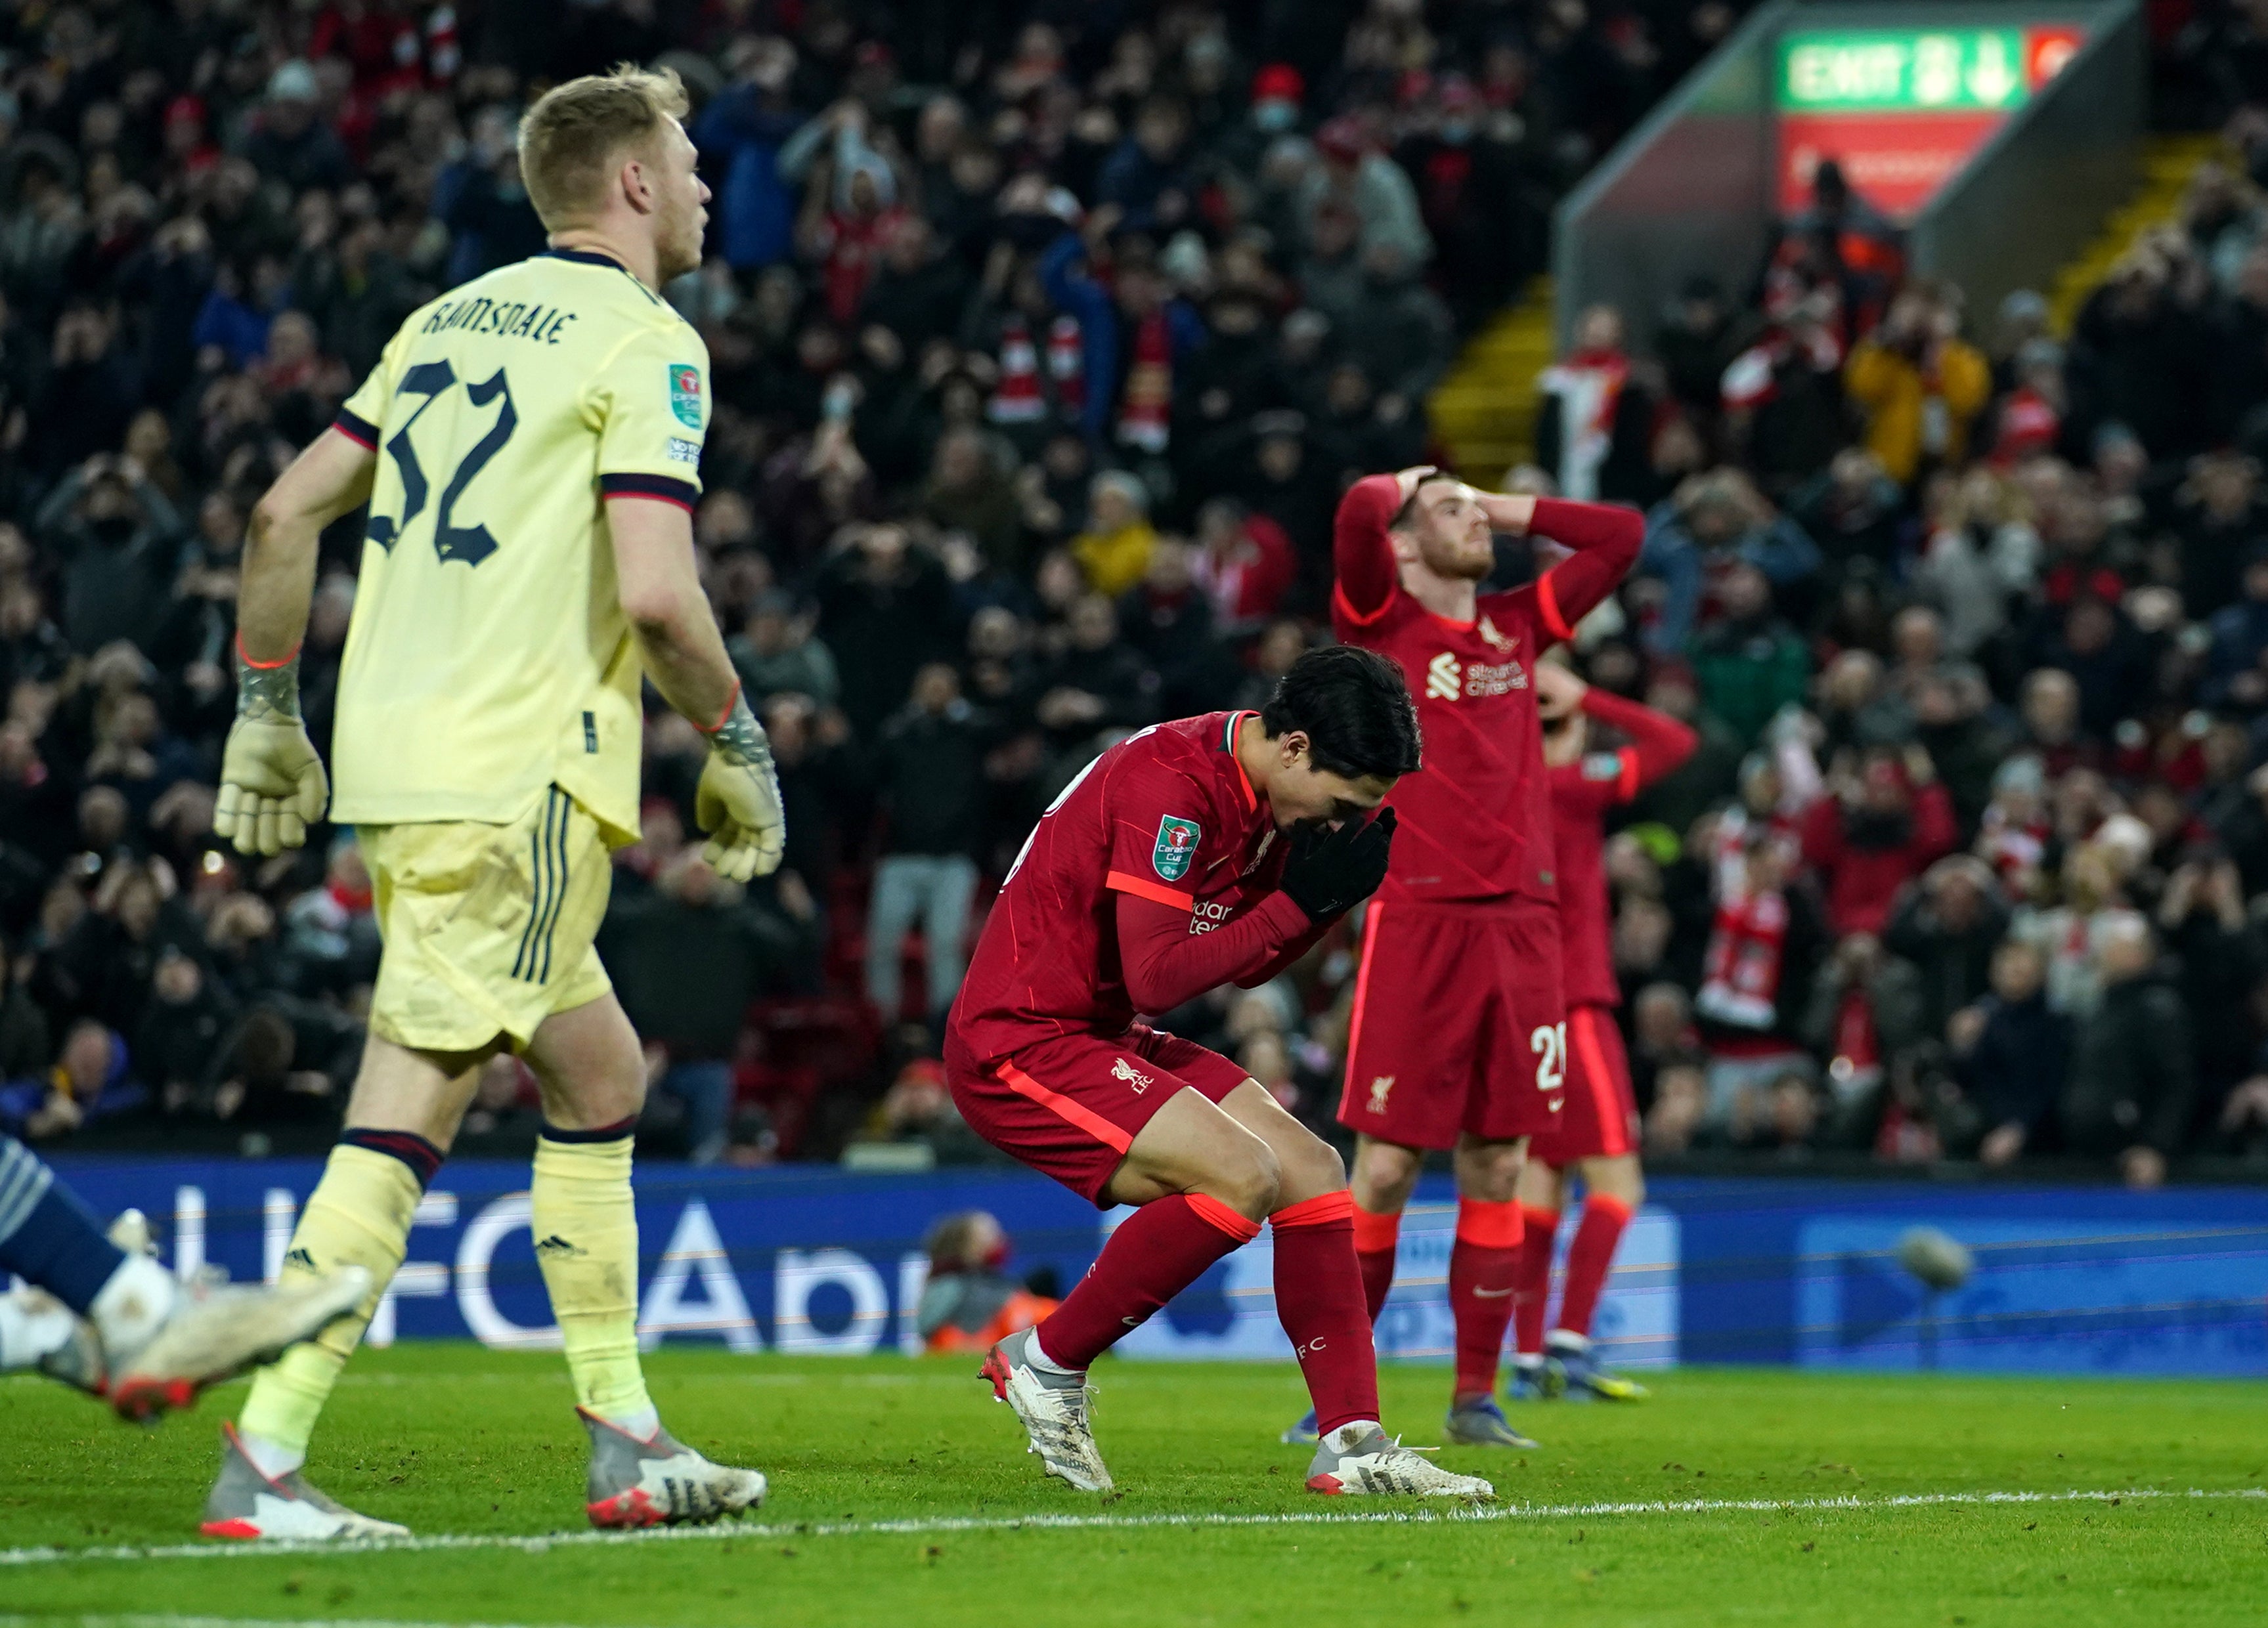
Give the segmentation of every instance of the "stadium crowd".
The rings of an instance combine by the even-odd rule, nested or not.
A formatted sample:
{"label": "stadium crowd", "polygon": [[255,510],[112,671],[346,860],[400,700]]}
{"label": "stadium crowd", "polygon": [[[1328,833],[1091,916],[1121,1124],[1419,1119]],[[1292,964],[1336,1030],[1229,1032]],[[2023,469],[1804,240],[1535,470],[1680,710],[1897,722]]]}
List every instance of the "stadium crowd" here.
{"label": "stadium crowd", "polygon": [[[650,712],[644,840],[623,852],[602,952],[652,1054],[652,1148],[745,1161],[909,1143],[950,1161],[990,1153],[952,1116],[933,1044],[983,903],[1042,808],[1105,744],[1153,719],[1256,701],[1327,624],[1332,510],[1351,475],[1438,459],[1424,405],[1461,339],[1542,268],[1551,202],[1737,20],[1734,10],[1376,0],[434,4],[90,0],[0,18],[0,1124],[37,1142],[318,1148],[335,1127],[378,948],[350,832],[274,862],[244,862],[211,838],[212,784],[232,704],[233,569],[249,505],[423,299],[543,246],[516,173],[513,121],[533,88],[628,58],[678,70],[712,198],[709,262],[668,291],[710,349],[714,406],[695,530],[711,594],[780,763],[791,845],[781,873],[746,891],[716,878],[687,841],[699,739],[663,708]],[[1613,841],[1616,946],[1650,1155],[2029,1164],[2060,1153],[2147,1184],[2193,1155],[2268,1159],[2268,209],[2242,165],[2202,175],[2180,224],[2132,253],[2059,343],[2033,296],[1986,313],[1900,273],[1896,233],[1826,177],[1750,289],[1692,285],[1668,312],[1591,312],[1546,384],[1535,466],[1467,478],[1631,502],[1650,514],[1639,570],[1578,641],[1586,676],[1691,722],[1704,745]],[[1226,1051],[1319,1127],[1335,1107],[1354,960],[1340,937],[1283,980],[1165,1020]],[[328,536],[302,679],[319,746],[354,597],[359,520]],[[492,1065],[460,1150],[525,1150],[537,1121],[516,1064]],[[2240,149],[2268,157],[2242,51],[2222,74]]]}

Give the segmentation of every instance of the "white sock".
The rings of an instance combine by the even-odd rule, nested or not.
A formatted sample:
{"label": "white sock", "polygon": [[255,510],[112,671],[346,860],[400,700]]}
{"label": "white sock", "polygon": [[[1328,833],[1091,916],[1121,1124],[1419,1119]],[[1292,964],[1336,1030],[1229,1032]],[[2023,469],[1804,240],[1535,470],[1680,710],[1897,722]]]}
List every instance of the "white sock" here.
{"label": "white sock", "polygon": [[31,1368],[43,1358],[69,1343],[76,1319],[68,1308],[46,1294],[26,1291],[0,1296],[0,1373]]}
{"label": "white sock", "polygon": [[1550,1346],[1565,1350],[1571,1350],[1580,1354],[1587,1353],[1591,1343],[1587,1336],[1563,1329],[1551,1331],[1547,1342]]}
{"label": "white sock", "polygon": [[1323,1438],[1323,1441],[1332,1451],[1344,1453],[1351,1449],[1370,1433],[1382,1429],[1379,1420],[1353,1420],[1330,1432]]}
{"label": "white sock", "polygon": [[650,1405],[632,1412],[611,1414],[592,1410],[608,1424],[641,1441],[649,1441],[659,1431],[660,1424],[658,1410]]}
{"label": "white sock", "polygon": [[1545,1360],[1542,1352],[1534,1353],[1519,1352],[1514,1353],[1512,1360],[1516,1368],[1526,1369],[1540,1368]]}
{"label": "white sock", "polygon": [[1085,1371],[1064,1366],[1048,1354],[1042,1345],[1036,1329],[1032,1333],[1027,1343],[1027,1352],[1031,1366],[1049,1372],[1060,1375],[1077,1375]]}
{"label": "white sock", "polygon": [[306,1461],[305,1449],[290,1448],[267,1438],[247,1432],[239,1432],[238,1439],[247,1457],[261,1474],[271,1480],[278,1480],[298,1470]]}
{"label": "white sock", "polygon": [[173,1313],[181,1291],[172,1275],[152,1258],[137,1254],[129,1255],[95,1297],[88,1314],[114,1368],[149,1343]]}

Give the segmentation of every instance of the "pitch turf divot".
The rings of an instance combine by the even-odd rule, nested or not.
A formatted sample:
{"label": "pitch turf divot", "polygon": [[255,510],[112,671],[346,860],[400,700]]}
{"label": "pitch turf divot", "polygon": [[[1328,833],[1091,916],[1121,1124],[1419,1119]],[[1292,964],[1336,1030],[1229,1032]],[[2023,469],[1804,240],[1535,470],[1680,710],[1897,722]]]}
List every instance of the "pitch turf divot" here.
{"label": "pitch turf divot", "polygon": [[1752,1512],[1788,1514],[1891,1511],[1951,1506],[2021,1505],[2174,1500],[2268,1500],[2268,1487],[2228,1489],[2074,1489],[2059,1492],[1972,1492],[1792,1500],[1751,1499],[1609,1501],[1570,1505],[1501,1503],[1460,1507],[1236,1514],[1220,1514],[1123,1515],[1042,1513],[1011,1517],[933,1517],[857,1522],[735,1522],[635,1532],[585,1530],[550,1535],[434,1535],[345,1543],[290,1542],[70,1548],[48,1546],[0,1551],[0,1567],[111,1561],[210,1560],[486,1550],[543,1554],[555,1548],[770,1538],[958,1534],[1032,1530],[1396,1524],[1468,1524],[1567,1518],[1606,1518]]}

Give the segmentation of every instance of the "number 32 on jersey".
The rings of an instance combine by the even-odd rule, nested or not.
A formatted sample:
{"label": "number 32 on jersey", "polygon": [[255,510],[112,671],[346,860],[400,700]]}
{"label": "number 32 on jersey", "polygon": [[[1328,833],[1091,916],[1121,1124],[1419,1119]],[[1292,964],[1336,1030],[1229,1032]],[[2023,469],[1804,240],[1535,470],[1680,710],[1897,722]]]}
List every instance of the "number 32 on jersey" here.
{"label": "number 32 on jersey", "polygon": [[[464,398],[475,411],[500,402],[493,423],[454,465],[434,512],[433,544],[439,561],[478,565],[497,549],[496,540],[484,524],[462,524],[456,517],[456,504],[470,483],[511,438],[519,422],[504,368],[484,381],[464,384]],[[408,370],[395,393],[399,397],[425,398],[385,443],[385,453],[394,459],[402,488],[402,510],[399,516],[370,515],[364,535],[390,553],[427,509],[431,488],[411,437],[418,422],[438,402],[452,395],[460,382],[450,362],[445,359],[419,363]],[[441,415],[453,432],[460,414],[453,399]],[[461,436],[451,433],[449,443],[461,445]]]}

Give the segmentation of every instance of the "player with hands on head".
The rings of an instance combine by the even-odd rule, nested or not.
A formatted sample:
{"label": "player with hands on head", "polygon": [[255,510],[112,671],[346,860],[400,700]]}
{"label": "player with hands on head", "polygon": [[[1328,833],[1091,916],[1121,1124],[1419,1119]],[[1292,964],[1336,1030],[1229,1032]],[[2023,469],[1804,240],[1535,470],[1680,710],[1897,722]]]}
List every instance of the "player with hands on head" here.
{"label": "player with hands on head", "polygon": [[585,1515],[602,1528],[708,1522],[760,1502],[763,1476],[709,1461],[664,1430],[639,1368],[632,1137],[646,1089],[643,1052],[594,949],[617,848],[637,840],[645,683],[710,741],[696,799],[711,866],[741,883],[778,866],[785,836],[771,754],[729,660],[699,577],[690,523],[708,416],[709,362],[700,336],[659,295],[663,283],[699,266],[707,201],[676,76],[628,68],[556,85],[532,106],[519,128],[520,172],[551,248],[455,289],[408,317],[360,387],[254,508],[239,598],[239,708],[226,749],[216,829],[244,852],[268,855],[298,846],[325,810],[325,777],[300,719],[296,674],[323,527],[366,505],[364,549],[337,692],[332,818],[356,825],[384,942],[363,1057],[340,1139],[291,1239],[281,1282],[366,1272],[369,1293],[255,1381],[206,1505],[205,1534],[236,1538],[347,1539],[400,1533],[328,1499],[300,1473],[317,1419],[396,1269],[424,1189],[446,1158],[485,1061],[509,1049],[536,1074],[544,1110],[528,1199],[536,1250],[590,1448]]}
{"label": "player with hands on head", "polygon": [[[1539,663],[1535,675],[1550,793],[1567,1008],[1566,1081],[1564,1108],[1553,1126],[1535,1138],[1518,1181],[1523,1236],[1513,1312],[1515,1397],[1581,1393],[1605,1400],[1635,1400],[1646,1389],[1596,1361],[1590,1342],[1591,1319],[1622,1234],[1643,1199],[1638,1116],[1616,1009],[1622,998],[1611,956],[1612,912],[1605,873],[1603,815],[1682,766],[1698,744],[1694,730],[1675,718],[1587,684],[1558,659]],[[1558,1318],[1546,1340],[1547,1302],[1556,1236],[1572,1174],[1580,1176],[1585,1195],[1580,1221],[1572,1242]],[[1614,729],[1626,743],[1615,750],[1594,750],[1592,726]]]}
{"label": "player with hands on head", "polygon": [[1388,875],[1397,832],[1394,815],[1373,813],[1420,758],[1416,715],[1398,670],[1378,656],[1341,646],[1307,652],[1290,668],[1261,712],[1217,713],[1150,727],[1110,747],[1079,774],[1038,823],[1002,885],[948,1020],[944,1061],[956,1107],[979,1136],[1101,1206],[1136,1206],[1075,1289],[1043,1322],[995,1346],[982,1371],[1017,1414],[1047,1471],[1084,1492],[1112,1487],[1092,1429],[1086,1375],[1091,1363],[1226,1256],[1271,1226],[1278,1314],[1299,1358],[1322,1427],[1306,1484],[1319,1493],[1489,1496],[1489,1483],[1445,1470],[1386,1436],[1379,1421],[1377,1374],[1342,1160],[1234,1062],[1141,1022],[1226,982],[1256,987],[1293,964]]}
{"label": "player with hands on head", "polygon": [[[1354,1223],[1369,1308],[1374,1318],[1392,1285],[1399,1222],[1429,1149],[1450,1152],[1460,1200],[1447,1278],[1457,1354],[1446,1435],[1453,1442],[1518,1448],[1530,1444],[1507,1424],[1494,1394],[1522,1237],[1516,1187],[1528,1139],[1550,1128],[1561,1109],[1565,1045],[1557,896],[1534,673],[1537,658],[1606,596],[1638,558],[1643,519],[1622,507],[1481,491],[1429,466],[1359,480],[1344,496],[1335,521],[1334,630],[1343,642],[1388,656],[1403,671],[1428,747],[1424,768],[1396,785],[1391,804],[1399,819],[1388,876],[1366,912],[1339,1122],[1355,1133]],[[1483,593],[1500,533],[1558,545],[1570,557],[1541,549],[1535,579],[1510,591]],[[1318,1421],[1301,1419],[1286,1439],[1307,1440]]]}

